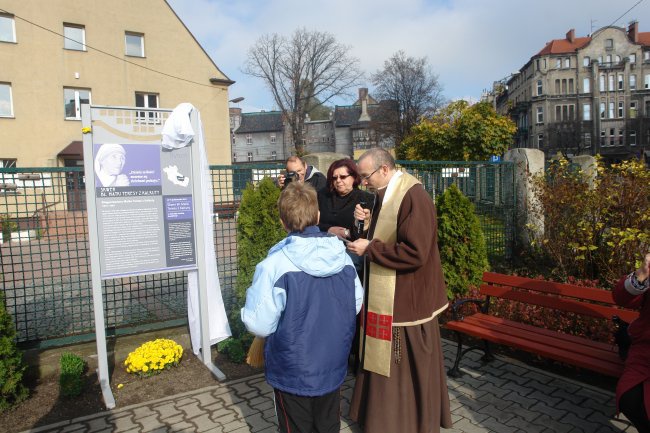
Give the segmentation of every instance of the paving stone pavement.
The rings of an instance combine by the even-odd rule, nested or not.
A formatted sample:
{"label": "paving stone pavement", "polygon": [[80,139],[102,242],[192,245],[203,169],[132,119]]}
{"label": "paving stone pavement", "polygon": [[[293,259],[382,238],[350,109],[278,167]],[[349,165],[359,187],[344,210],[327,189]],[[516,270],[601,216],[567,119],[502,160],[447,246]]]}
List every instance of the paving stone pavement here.
{"label": "paving stone pavement", "polygon": [[[481,352],[469,352],[463,360],[464,374],[461,378],[447,378],[454,426],[442,433],[515,432],[538,433],[553,433],[558,432],[575,433],[636,432],[626,421],[614,418],[614,393],[531,367],[512,359],[499,357],[488,365],[483,365],[480,360]],[[110,432],[130,433],[143,432],[208,432],[267,433],[276,432],[272,390],[265,382],[262,374],[132,406],[121,408],[33,429],[28,432],[59,432],[63,433]],[[355,378],[348,376],[342,388],[342,414],[347,415]],[[446,366],[452,366],[455,354],[455,343],[443,339]],[[362,433],[361,428],[344,416],[342,420],[341,433]],[[407,433],[403,432],[371,432],[376,433]]]}

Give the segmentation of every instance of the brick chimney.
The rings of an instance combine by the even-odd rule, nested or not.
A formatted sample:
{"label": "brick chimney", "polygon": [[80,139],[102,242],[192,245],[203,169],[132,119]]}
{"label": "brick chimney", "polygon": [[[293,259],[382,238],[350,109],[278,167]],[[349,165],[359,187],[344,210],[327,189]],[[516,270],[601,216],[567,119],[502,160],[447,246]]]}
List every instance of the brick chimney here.
{"label": "brick chimney", "polygon": [[638,27],[638,21],[631,21],[629,25],[627,34],[631,42],[636,43],[638,43],[638,32],[639,34]]}
{"label": "brick chimney", "polygon": [[360,122],[369,122],[371,119],[368,113],[368,88],[359,88],[359,98],[361,105],[361,114],[358,120]]}
{"label": "brick chimney", "polygon": [[573,43],[575,39],[575,29],[570,29],[566,34],[566,40],[570,42],[571,43]]}

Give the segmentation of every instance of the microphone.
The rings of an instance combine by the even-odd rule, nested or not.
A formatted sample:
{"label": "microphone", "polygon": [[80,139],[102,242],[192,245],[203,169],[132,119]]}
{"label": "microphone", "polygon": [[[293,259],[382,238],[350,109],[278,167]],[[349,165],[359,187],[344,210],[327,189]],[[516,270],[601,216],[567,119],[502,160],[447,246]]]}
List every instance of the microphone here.
{"label": "microphone", "polygon": [[[356,232],[359,237],[363,234],[364,224],[364,219],[360,219],[355,221],[355,226]],[[358,203],[364,210],[366,207],[366,202],[362,200]]]}

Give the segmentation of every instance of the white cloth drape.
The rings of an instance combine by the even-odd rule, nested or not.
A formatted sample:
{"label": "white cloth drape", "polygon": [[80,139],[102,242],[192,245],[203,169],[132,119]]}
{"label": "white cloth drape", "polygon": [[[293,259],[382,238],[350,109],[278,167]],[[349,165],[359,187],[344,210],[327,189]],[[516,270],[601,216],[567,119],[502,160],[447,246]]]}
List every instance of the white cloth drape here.
{"label": "white cloth drape", "polygon": [[[201,182],[201,197],[194,197],[195,200],[202,200],[205,212],[201,216],[206,236],[209,241],[205,243],[205,268],[207,280],[207,293],[210,346],[231,336],[231,332],[222,298],[218,274],[215,247],[212,240],[213,226],[212,212],[213,206],[213,191],[208,162],[204,144],[200,114],[197,109],[198,131],[194,132],[190,120],[190,113],[195,109],[190,103],[181,103],[173,110],[163,127],[162,134],[162,147],[169,149],[181,148],[188,145],[193,141],[199,145],[194,150],[200,152],[201,172],[199,178],[193,180]],[[201,348],[201,334],[198,271],[194,270],[188,273],[188,319],[192,349],[197,356]],[[194,218],[197,224],[202,223]]]}

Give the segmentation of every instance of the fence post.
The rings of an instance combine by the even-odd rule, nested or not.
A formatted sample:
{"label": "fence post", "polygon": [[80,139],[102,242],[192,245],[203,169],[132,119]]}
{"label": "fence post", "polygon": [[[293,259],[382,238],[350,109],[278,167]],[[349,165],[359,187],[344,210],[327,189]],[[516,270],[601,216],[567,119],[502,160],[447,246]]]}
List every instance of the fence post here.
{"label": "fence post", "polygon": [[544,154],[541,150],[533,149],[518,148],[509,150],[505,153],[504,160],[514,162],[514,167],[515,189],[516,199],[515,222],[516,231],[515,236],[515,244],[517,249],[526,248],[530,246],[532,240],[541,238],[544,232],[544,219],[535,209],[539,204],[538,198],[533,194],[532,187],[532,177],[544,171]]}

